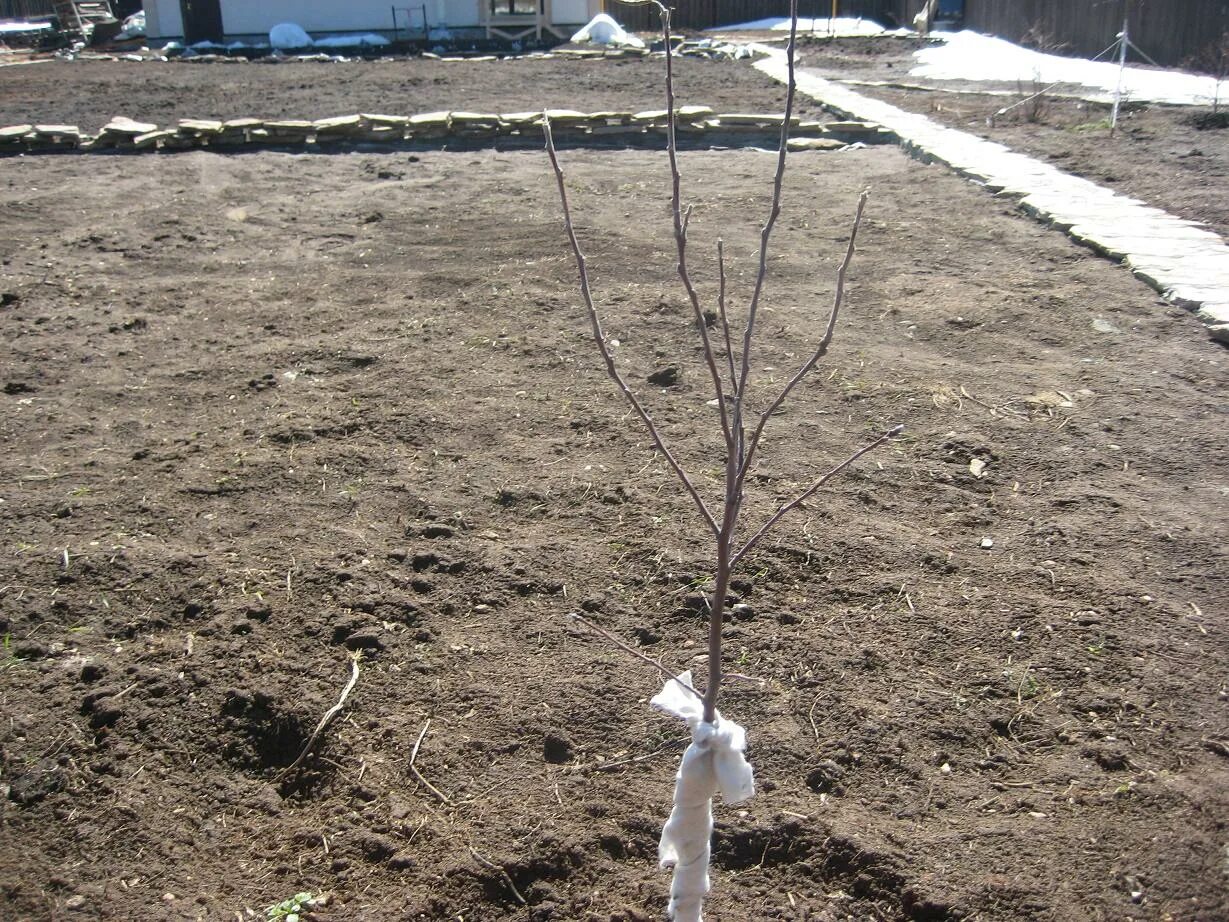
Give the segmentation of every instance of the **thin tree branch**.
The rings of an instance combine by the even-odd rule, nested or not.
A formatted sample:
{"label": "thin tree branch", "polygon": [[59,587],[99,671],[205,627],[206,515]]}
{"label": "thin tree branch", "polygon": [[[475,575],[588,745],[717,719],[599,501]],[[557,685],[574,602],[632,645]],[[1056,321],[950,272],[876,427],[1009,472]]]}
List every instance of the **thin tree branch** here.
{"label": "thin tree branch", "polygon": [[756,546],[768,531],[788,512],[808,499],[833,478],[842,472],[859,458],[902,433],[905,427],[898,425],[889,430],[872,442],[855,452],[847,459],[825,474],[795,499],[783,505],[762,525],[760,529],[745,542],[742,548],[733,555],[731,566],[735,565]]}
{"label": "thin tree branch", "polygon": [[572,613],[568,616],[598,634],[623,651],[641,660],[651,666],[668,679],[671,679],[690,692],[698,698],[702,696],[691,685],[683,681],[679,676],[663,666],[657,661],[637,650],[624,642],[617,636],[577,613]]}
{"label": "thin tree branch", "polygon": [[[722,239],[718,237],[717,246],[719,281],[718,312],[724,336],[731,387],[735,389],[733,397],[737,397],[738,378],[735,366],[733,339],[729,323],[726,294],[727,282],[724,258],[724,248]],[[736,411],[733,415],[731,428],[733,439],[732,454],[737,458],[738,470],[742,470],[746,436],[745,427],[743,423],[740,404],[736,401]],[[741,501],[741,483],[738,493]]]}
{"label": "thin tree branch", "polygon": [[759,302],[767,272],[768,243],[779,214],[789,134],[796,88],[795,71],[795,51],[797,31],[797,0],[790,0],[791,26],[787,48],[788,86],[769,216],[761,232],[758,271],[744,331],[740,374],[731,384],[734,393],[733,406],[728,425],[722,424],[726,442],[725,499],[721,525],[718,531],[714,589],[710,602],[708,630],[708,681],[704,697],[704,720],[711,723],[715,720],[722,676],[724,606],[735,559],[733,549],[743,495],[741,471],[744,465],[744,446],[743,407],[749,376],[752,339]]}
{"label": "thin tree branch", "polygon": [[798,0],[791,0],[790,7],[791,26],[786,50],[787,62],[787,94],[769,215],[761,231],[758,271],[748,312],[748,316],[744,332],[740,374],[736,392],[736,418],[746,391],[750,370],[751,348],[759,304],[767,272],[768,243],[781,210],[781,196],[788,144],[788,138],[796,92],[795,64]]}
{"label": "thin tree branch", "polygon": [[718,405],[723,435],[728,447],[734,446],[729,410],[725,404],[723,383],[705,321],[698,294],[691,279],[687,261],[687,227],[691,213],[691,206],[687,207],[685,213],[681,203],[681,175],[678,163],[676,127],[677,120],[673,76],[673,56],[670,44],[670,11],[665,5],[658,3],[666,55],[667,131],[667,146],[671,177],[671,198],[673,223],[677,254],[677,271],[691,304]]}
{"label": "thin tree branch", "polygon": [[641,763],[655,758],[663,753],[683,747],[683,743],[679,741],[674,741],[663,746],[651,753],[640,756],[621,759],[616,761],[588,764],[579,766],[579,770],[586,773],[611,771],[624,766]]}
{"label": "thin tree branch", "polygon": [[719,279],[718,309],[719,319],[722,326],[727,355],[728,367],[733,395],[737,394],[738,379],[735,367],[731,332],[727,313],[726,294],[727,280],[725,268],[723,241],[719,238],[717,242],[717,248]]}
{"label": "thin tree branch", "polygon": [[558,160],[549,118],[544,118],[543,125],[548,155],[554,172],[561,202],[565,228],[577,267],[582,297],[589,316],[593,337],[606,366],[608,373],[645,424],[654,444],[678,477],[693,500],[702,518],[714,534],[719,530],[716,521],[688,474],[666,446],[652,417],[618,371],[604,335],[593,299],[585,258],[581,250],[572,220],[563,173]]}
{"label": "thin tree branch", "polygon": [[783,388],[778,395],[763,412],[747,444],[746,454],[739,473],[740,481],[745,480],[758,447],[765,427],[770,418],[784,402],[793,389],[804,379],[827,352],[833,338],[837,321],[843,301],[847,272],[855,252],[855,243],[869,192],[864,190],[860,195],[845,255],[838,269],[834,299],[824,335],[813,353]]}

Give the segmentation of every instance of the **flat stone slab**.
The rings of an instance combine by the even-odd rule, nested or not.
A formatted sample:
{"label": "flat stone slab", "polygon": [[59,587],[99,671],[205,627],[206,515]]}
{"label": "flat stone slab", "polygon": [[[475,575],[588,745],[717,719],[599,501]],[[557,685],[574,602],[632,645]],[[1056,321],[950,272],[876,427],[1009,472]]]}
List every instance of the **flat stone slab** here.
{"label": "flat stone slab", "polygon": [[[1125,264],[1142,281],[1159,291],[1166,300],[1195,312],[1216,340],[1229,343],[1229,246],[1212,231],[1005,147],[860,94],[842,85],[801,70],[796,72],[797,89],[848,119],[877,123],[895,134],[901,145],[924,160],[940,162],[997,194],[1013,196],[1025,212],[1056,226],[1095,251]],[[758,44],[756,50],[767,55],[753,66],[782,83],[788,82],[787,62],[782,50]]]}
{"label": "flat stone slab", "polygon": [[403,128],[409,124],[409,116],[395,115],[362,113],[361,118],[372,125]]}
{"label": "flat stone slab", "polygon": [[134,137],[158,130],[157,124],[137,122],[125,117],[115,117],[102,130],[101,134],[108,134]]}
{"label": "flat stone slab", "polygon": [[[94,138],[72,126],[22,125],[0,128],[0,156],[44,152],[181,151],[196,147],[325,146],[334,151],[339,145],[364,144],[393,145],[449,144],[454,141],[470,146],[505,143],[515,148],[540,143],[548,116],[560,141],[605,144],[622,139],[630,145],[663,144],[668,125],[667,110],[583,112],[569,109],[554,109],[543,112],[496,113],[453,110],[409,115],[358,113],[313,119],[181,119],[173,130],[116,117]],[[676,108],[678,137],[685,144],[710,142],[725,147],[753,136],[751,143],[773,143],[785,120],[781,114],[721,114],[707,106],[692,105]],[[862,140],[896,142],[894,133],[863,122],[829,123],[791,119],[792,150],[815,152],[840,149]]]}
{"label": "flat stone slab", "polygon": [[63,125],[42,124],[33,126],[33,131],[36,135],[48,137],[75,137],[79,138],[81,134],[79,127],[74,125]]}
{"label": "flat stone slab", "polygon": [[787,142],[787,150],[792,151],[815,150],[837,150],[847,146],[845,142],[829,138],[790,138]]}
{"label": "flat stone slab", "polygon": [[319,119],[313,122],[314,127],[320,132],[344,132],[359,128],[362,123],[361,115],[355,114],[354,115],[338,116]]}
{"label": "flat stone slab", "polygon": [[223,122],[215,120],[181,119],[179,122],[179,129],[186,133],[202,135],[209,135],[221,133],[223,129]]}

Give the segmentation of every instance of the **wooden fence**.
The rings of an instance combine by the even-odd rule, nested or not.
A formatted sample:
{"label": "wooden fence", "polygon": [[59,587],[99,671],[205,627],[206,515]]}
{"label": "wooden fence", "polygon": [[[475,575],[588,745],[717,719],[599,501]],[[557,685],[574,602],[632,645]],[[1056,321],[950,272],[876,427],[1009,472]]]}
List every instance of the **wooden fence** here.
{"label": "wooden fence", "polygon": [[[723,25],[734,25],[766,18],[788,16],[789,0],[666,0],[673,7],[672,24],[677,29],[700,30]],[[902,24],[906,20],[905,11],[911,4],[911,0],[837,0],[837,15],[845,17],[861,16],[878,19],[886,25]],[[630,5],[613,0],[605,0],[604,8],[627,29],[639,32],[660,30],[656,7],[650,4]],[[833,0],[799,0],[799,16],[822,18],[832,15]]]}
{"label": "wooden fence", "polygon": [[[1183,64],[1229,32],[1229,0],[964,0],[964,27],[1069,55],[1093,56],[1113,43],[1129,6],[1129,30],[1133,41],[1160,65],[1175,66]],[[673,25],[679,29],[696,30],[788,15],[789,0],[668,0],[674,8]],[[925,0],[836,0],[839,16],[863,16],[876,19],[887,25],[908,25]],[[628,5],[615,0],[605,0],[605,7],[623,26],[636,31],[654,31],[659,28],[655,6],[647,4]],[[833,0],[799,0],[801,16],[822,18],[832,14]]]}
{"label": "wooden fence", "polygon": [[[1229,0],[965,0],[965,28],[1071,55],[1091,57],[1111,45],[1122,28],[1124,15],[1128,16],[1129,34],[1133,42],[1159,64],[1170,66],[1181,65],[1229,32]],[[1132,60],[1139,61],[1139,56],[1132,53]]]}

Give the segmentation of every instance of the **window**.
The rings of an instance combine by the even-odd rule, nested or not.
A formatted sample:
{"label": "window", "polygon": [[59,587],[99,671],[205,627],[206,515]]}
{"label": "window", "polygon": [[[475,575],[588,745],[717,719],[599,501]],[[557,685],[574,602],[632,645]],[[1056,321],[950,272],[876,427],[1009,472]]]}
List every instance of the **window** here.
{"label": "window", "polygon": [[543,0],[490,0],[492,15],[533,15],[542,9]]}

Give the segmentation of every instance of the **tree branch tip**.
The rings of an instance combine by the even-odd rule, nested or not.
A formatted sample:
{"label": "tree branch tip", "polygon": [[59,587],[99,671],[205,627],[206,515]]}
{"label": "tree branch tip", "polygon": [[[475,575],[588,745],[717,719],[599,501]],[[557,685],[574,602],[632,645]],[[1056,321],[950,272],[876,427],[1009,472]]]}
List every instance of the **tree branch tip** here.
{"label": "tree branch tip", "polygon": [[896,438],[903,434],[905,430],[905,426],[902,424],[898,424],[887,432],[886,435],[889,438]]}

